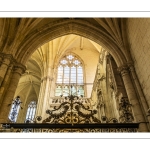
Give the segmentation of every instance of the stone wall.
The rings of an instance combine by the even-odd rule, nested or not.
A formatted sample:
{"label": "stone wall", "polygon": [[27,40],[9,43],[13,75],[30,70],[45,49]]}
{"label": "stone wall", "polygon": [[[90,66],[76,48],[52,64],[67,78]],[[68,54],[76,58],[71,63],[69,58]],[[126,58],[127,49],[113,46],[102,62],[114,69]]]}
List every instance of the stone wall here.
{"label": "stone wall", "polygon": [[93,84],[96,72],[97,65],[98,63],[99,55],[98,51],[91,49],[86,49],[86,48],[82,50],[78,49],[77,49],[74,51],[72,51],[76,54],[83,60],[84,64],[83,70],[85,74],[84,81],[86,84],[85,92],[85,96],[89,98],[91,97],[91,93],[93,86]]}
{"label": "stone wall", "polygon": [[131,53],[134,63],[137,75],[144,93],[144,94],[149,106],[150,106],[150,68],[150,18],[129,18],[127,24],[127,29],[129,40],[130,49]]}

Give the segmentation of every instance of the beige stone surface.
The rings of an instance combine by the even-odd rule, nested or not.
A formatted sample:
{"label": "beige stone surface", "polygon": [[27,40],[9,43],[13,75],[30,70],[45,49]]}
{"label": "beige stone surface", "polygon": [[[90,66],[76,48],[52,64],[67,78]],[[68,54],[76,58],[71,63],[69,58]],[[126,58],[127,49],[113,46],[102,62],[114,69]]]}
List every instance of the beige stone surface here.
{"label": "beige stone surface", "polygon": [[150,19],[148,18],[139,18],[135,19],[129,18],[128,21],[127,27],[128,29],[128,34],[130,49],[131,53],[134,63],[136,71],[136,73],[140,82],[144,94],[149,106],[150,106],[150,77],[149,79],[150,75],[150,40],[149,42],[150,34]]}
{"label": "beige stone surface", "polygon": [[[146,122],[150,121],[146,115],[150,115],[147,111],[150,105],[150,53],[149,49],[150,47],[150,18],[0,18],[0,101],[0,110],[1,118],[0,122],[7,121],[9,110],[5,108],[12,99],[18,95],[21,97],[23,110],[19,112],[18,122],[24,122],[25,117],[28,104],[32,100],[37,101],[39,114],[43,116],[44,111],[48,108],[50,104],[49,99],[54,95],[58,61],[64,56],[69,53],[73,53],[82,60],[84,68],[84,79],[85,83],[88,83],[85,88],[85,96],[91,100],[91,106],[96,109],[99,108],[99,117],[104,114],[110,117],[115,117],[119,118],[119,111],[118,106],[121,96],[126,96],[132,104],[134,117],[136,118],[136,122],[144,122],[140,124],[140,132],[148,131],[150,124],[146,125]],[[102,89],[103,95],[103,105],[98,105],[97,89]],[[117,65],[113,68],[110,62],[109,64],[106,56],[110,54]],[[99,71],[106,79],[101,82],[97,81]],[[125,67],[128,75],[120,70]],[[103,63],[100,70],[97,69],[99,63]],[[14,74],[14,67],[20,71]],[[102,49],[106,51],[106,55],[102,55]],[[120,78],[121,74],[117,73],[117,69],[122,74],[122,78]],[[111,69],[112,75],[109,74]],[[10,59],[8,62],[6,57]],[[123,84],[119,84],[120,81]],[[109,77],[111,77],[111,82]]]}

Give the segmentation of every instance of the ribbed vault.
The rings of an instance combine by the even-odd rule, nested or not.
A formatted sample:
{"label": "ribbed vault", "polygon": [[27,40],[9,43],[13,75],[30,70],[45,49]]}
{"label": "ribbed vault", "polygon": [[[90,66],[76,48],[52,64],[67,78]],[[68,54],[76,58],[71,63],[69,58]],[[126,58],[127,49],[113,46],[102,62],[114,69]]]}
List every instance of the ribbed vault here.
{"label": "ribbed vault", "polygon": [[[27,62],[26,65],[27,70],[26,71],[22,76],[20,80],[16,91],[15,96],[19,95],[26,101],[23,103],[27,103],[26,99],[27,100],[31,99],[31,97],[37,100],[39,96],[39,93],[41,84],[41,80],[47,76],[48,75],[52,77],[56,78],[57,68],[58,65],[61,58],[68,53],[73,53],[81,59],[86,68],[85,73],[86,71],[86,77],[87,81],[84,81],[92,84],[87,86],[88,88],[88,94],[89,98],[90,96],[95,75],[99,57],[102,47],[96,43],[88,39],[81,37],[77,35],[71,34],[72,35],[63,36],[61,37],[44,44],[44,45],[38,48],[31,56]],[[52,68],[56,69],[54,70],[56,71],[51,71]],[[53,74],[50,73],[53,72]]]}
{"label": "ribbed vault", "polygon": [[56,38],[66,35],[73,34],[81,36],[89,39],[99,44],[109,51],[114,58],[118,66],[124,65],[126,63],[131,61],[131,59],[128,47],[126,36],[126,19],[114,18],[84,18],[86,19],[78,18],[71,19],[69,18],[31,18],[8,18],[4,19],[0,20],[1,33],[0,40],[4,42],[0,45],[0,49],[2,53],[10,53],[16,58],[18,62],[25,64],[31,55],[37,48],[41,46],[45,43]]}

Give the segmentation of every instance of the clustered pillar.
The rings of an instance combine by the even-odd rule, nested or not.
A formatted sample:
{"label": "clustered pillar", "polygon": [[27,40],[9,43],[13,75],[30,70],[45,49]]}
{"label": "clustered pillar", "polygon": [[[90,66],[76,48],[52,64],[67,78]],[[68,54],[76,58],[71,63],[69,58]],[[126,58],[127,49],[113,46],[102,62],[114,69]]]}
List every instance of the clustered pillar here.
{"label": "clustered pillar", "polygon": [[12,59],[11,55],[4,55],[2,56],[1,57],[0,73],[0,107],[1,105],[3,96],[5,92],[6,86],[7,80],[8,82],[8,77],[10,74],[12,68],[12,64],[10,64]]}
{"label": "clustered pillar", "polygon": [[133,85],[129,71],[129,67],[125,66],[121,67],[120,66],[119,70],[121,74],[124,84],[127,94],[129,100],[132,105],[133,114],[135,121],[135,122],[140,123],[139,127],[139,131],[142,132],[147,132],[148,130],[145,120],[140,104],[136,94],[136,92]]}
{"label": "clustered pillar", "polygon": [[[134,81],[137,91],[138,95],[140,99],[140,103],[142,107],[145,114],[145,119],[148,120],[149,124],[150,122],[150,113],[148,112],[149,106],[149,105],[145,98],[141,87],[139,83],[139,81],[136,74],[134,66],[131,64],[129,64],[129,68],[132,78]],[[150,129],[150,124],[149,127]]]}
{"label": "clustered pillar", "polygon": [[49,103],[48,99],[51,97],[49,97],[50,95],[50,91],[51,83],[53,79],[54,78],[49,77],[51,76],[47,76],[43,78],[42,77],[41,83],[39,95],[37,108],[36,112],[36,116],[41,116],[43,120],[43,117],[44,119],[46,113],[46,109],[44,108],[49,108]]}
{"label": "clustered pillar", "polygon": [[0,123],[7,123],[9,121],[8,118],[8,117],[10,110],[11,104],[10,106],[8,105],[12,103],[13,98],[14,100],[14,95],[20,78],[22,74],[25,70],[26,69],[25,66],[22,65],[15,62],[14,63],[14,59],[11,57],[5,57],[4,56],[3,61],[0,67],[0,99]]}

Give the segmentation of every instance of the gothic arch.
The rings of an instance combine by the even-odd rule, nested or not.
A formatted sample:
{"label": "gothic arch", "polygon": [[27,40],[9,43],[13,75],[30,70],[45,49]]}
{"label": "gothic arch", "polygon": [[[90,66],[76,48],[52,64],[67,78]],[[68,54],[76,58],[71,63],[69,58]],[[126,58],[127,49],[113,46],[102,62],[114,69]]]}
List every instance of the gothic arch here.
{"label": "gothic arch", "polygon": [[35,50],[42,45],[47,42],[54,39],[65,35],[72,34],[79,35],[89,39],[101,45],[112,55],[116,62],[118,67],[123,65],[127,63],[128,60],[130,60],[130,58],[127,59],[128,56],[125,56],[125,55],[117,45],[115,42],[115,40],[105,31],[101,28],[98,28],[85,21],[77,20],[72,20],[66,20],[59,22],[57,22],[52,24],[48,24],[32,32],[27,36],[24,39],[17,48],[15,53],[14,54],[15,58],[20,62],[23,64],[25,64],[28,59]]}

